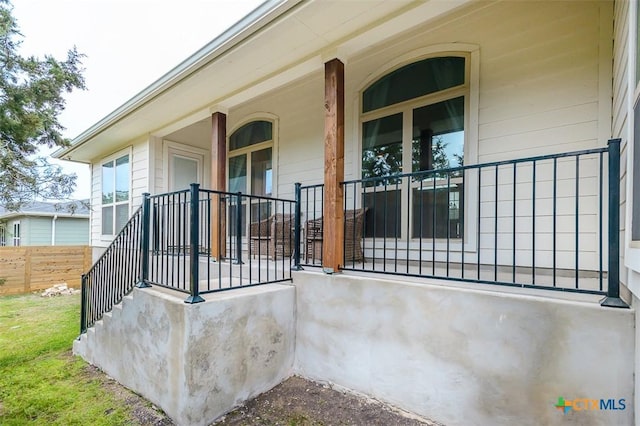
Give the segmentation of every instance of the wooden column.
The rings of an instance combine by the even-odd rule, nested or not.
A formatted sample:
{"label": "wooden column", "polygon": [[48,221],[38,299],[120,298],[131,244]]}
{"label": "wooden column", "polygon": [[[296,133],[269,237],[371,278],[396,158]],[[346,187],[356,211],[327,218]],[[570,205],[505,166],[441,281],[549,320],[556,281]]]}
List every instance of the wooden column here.
{"label": "wooden column", "polygon": [[[211,189],[226,192],[226,115],[220,112],[212,113],[211,155]],[[219,260],[226,256],[226,201],[221,197],[215,197],[211,198],[211,256]]]}
{"label": "wooden column", "polygon": [[339,272],[344,256],[344,198],[343,189],[340,184],[344,179],[344,65],[338,58],[325,63],[325,117],[324,148],[325,152],[324,181],[323,256],[323,271],[328,272]]}

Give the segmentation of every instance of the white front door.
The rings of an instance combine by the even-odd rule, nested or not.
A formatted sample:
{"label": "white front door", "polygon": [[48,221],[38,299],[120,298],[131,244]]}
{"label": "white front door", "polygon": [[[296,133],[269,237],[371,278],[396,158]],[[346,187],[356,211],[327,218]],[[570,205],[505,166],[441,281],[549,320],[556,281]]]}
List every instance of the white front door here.
{"label": "white front door", "polygon": [[[205,190],[208,168],[206,162],[209,154],[204,150],[186,145],[165,141],[164,146],[164,170],[166,171],[165,190],[169,192],[189,190],[191,183],[200,183]],[[166,250],[175,253],[186,253],[189,242],[189,235],[186,231],[190,228],[187,203],[189,198],[186,194],[161,200],[154,210],[154,215],[155,226],[161,228],[166,241],[154,240],[155,246],[166,243]]]}
{"label": "white front door", "polygon": [[167,148],[168,174],[168,185],[167,189],[169,192],[183,190],[189,188],[191,183],[204,183],[204,173],[205,157],[204,153],[189,149],[181,149],[172,144]]}

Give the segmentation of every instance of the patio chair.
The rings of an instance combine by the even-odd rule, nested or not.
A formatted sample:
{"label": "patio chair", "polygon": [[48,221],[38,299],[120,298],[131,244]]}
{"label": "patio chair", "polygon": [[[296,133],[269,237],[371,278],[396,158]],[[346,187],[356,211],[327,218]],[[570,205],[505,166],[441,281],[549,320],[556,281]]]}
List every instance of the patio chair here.
{"label": "patio chair", "polygon": [[266,256],[273,259],[285,256],[291,256],[292,252],[293,228],[293,215],[278,213],[258,222],[251,222],[250,229],[251,253],[253,257],[258,256]]}
{"label": "patio chair", "polygon": [[[344,211],[345,232],[344,237],[345,241],[344,246],[344,258],[346,262],[361,261],[365,262],[362,246],[364,218],[368,208],[360,208],[362,209],[348,210]],[[308,220],[305,224],[305,263],[309,263],[309,260],[322,259],[323,227],[323,218]]]}

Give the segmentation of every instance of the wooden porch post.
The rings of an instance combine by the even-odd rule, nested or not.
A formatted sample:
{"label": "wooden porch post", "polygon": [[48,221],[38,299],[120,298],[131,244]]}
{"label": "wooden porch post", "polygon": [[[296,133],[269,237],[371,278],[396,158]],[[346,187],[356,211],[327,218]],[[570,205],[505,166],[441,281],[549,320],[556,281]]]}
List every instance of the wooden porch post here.
{"label": "wooden porch post", "polygon": [[323,258],[322,265],[325,272],[339,272],[344,256],[344,198],[343,189],[340,184],[344,179],[344,64],[338,59],[333,59],[325,64],[325,118],[324,145],[325,155],[324,178],[324,191],[323,248]]}
{"label": "wooden porch post", "polygon": [[[226,191],[226,114],[219,112],[214,112],[212,116],[211,155],[211,187],[213,190]],[[226,202],[218,197],[212,197],[211,204],[211,256],[218,260],[226,256]]]}

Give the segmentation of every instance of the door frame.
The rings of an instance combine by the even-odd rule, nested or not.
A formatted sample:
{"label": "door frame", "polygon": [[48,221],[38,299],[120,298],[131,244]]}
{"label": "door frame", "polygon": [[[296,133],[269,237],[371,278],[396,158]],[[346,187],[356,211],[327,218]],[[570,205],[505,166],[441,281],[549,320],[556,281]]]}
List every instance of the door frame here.
{"label": "door frame", "polygon": [[201,187],[205,189],[209,187],[211,162],[210,159],[210,151],[205,149],[168,140],[163,140],[163,168],[164,172],[163,187],[163,192],[169,192],[171,179],[170,170],[170,160],[172,155],[177,155],[202,161],[201,180]]}

